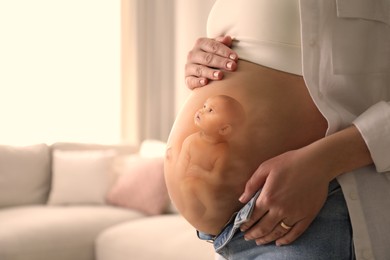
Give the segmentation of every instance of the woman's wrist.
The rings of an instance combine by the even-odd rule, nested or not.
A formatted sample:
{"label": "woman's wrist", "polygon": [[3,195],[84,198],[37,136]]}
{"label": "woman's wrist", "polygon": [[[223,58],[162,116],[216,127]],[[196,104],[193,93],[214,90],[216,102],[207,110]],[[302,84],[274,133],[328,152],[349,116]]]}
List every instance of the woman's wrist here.
{"label": "woman's wrist", "polygon": [[373,163],[370,153],[365,142],[358,129],[353,125],[349,127],[333,134],[325,137],[311,144],[307,148],[313,152],[319,160],[317,161],[322,164],[318,166],[322,167],[325,171],[324,172],[330,181],[340,175],[358,168],[369,165]]}

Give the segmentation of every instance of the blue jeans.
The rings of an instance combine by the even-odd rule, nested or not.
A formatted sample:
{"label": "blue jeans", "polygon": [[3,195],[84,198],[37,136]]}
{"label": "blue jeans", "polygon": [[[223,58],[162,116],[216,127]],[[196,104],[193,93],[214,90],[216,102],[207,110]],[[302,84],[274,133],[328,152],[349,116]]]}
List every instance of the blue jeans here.
{"label": "blue jeans", "polygon": [[254,260],[336,260],[346,260],[355,259],[352,237],[352,230],[348,212],[344,197],[338,182],[335,180],[330,183],[328,197],[326,202],[316,218],[305,232],[295,241],[291,244],[278,247],[273,243],[257,246],[254,241],[244,241],[244,233],[239,230],[239,226],[248,219],[252,211],[259,192],[243,207],[221,233],[215,237],[198,232],[199,239],[208,240],[213,242],[216,252],[227,259]]}

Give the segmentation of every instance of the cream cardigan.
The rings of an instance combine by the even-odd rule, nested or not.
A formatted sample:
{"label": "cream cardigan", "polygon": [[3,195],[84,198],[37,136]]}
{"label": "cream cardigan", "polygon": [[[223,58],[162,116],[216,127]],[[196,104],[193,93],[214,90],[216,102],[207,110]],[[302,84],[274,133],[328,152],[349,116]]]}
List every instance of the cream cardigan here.
{"label": "cream cardigan", "polygon": [[390,104],[390,0],[300,0],[301,14],[303,66],[303,73],[306,83],[315,102],[328,121],[329,125],[328,135],[353,123],[360,131],[368,147],[374,162],[374,166],[362,168],[350,173],[345,173],[338,178],[347,202],[353,228],[353,237],[357,259],[390,259],[390,251],[388,247],[390,239]]}
{"label": "cream cardigan", "polygon": [[[271,15],[267,24],[254,18],[254,13],[266,15],[267,11],[257,9],[263,0],[218,0],[210,15],[208,25],[208,37],[214,37],[226,34],[236,38],[235,46],[241,58],[277,69],[297,74],[302,72],[307,86],[314,101],[327,120],[329,126],[326,134],[331,134],[352,124],[356,125],[363,137],[374,161],[374,165],[341,175],[338,179],[342,187],[347,203],[353,228],[353,237],[357,259],[390,259],[390,250],[388,246],[390,242],[390,30],[390,0],[300,0],[298,6],[296,0],[272,0],[273,6],[284,4],[287,9],[277,11],[281,15]],[[288,30],[284,29],[277,19],[282,19],[289,24]],[[285,62],[278,54],[278,50],[284,52]],[[276,33],[269,30],[278,24]],[[297,23],[296,7],[300,15]],[[268,44],[276,40],[277,44]],[[302,38],[297,37],[297,31]]]}

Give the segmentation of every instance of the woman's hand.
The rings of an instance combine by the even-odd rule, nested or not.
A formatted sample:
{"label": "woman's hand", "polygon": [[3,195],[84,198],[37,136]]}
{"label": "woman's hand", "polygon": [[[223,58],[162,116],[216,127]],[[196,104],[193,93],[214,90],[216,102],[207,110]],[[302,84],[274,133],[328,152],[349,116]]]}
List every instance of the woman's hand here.
{"label": "woman's hand", "polygon": [[255,239],[258,244],[263,244],[274,241],[279,245],[289,244],[298,238],[308,227],[320,211],[326,200],[329,182],[341,174],[373,163],[371,156],[364,140],[356,127],[351,126],[297,150],[287,152],[262,163],[247,183],[244,193],[240,198],[241,203],[246,203],[262,187],[262,191],[256,202],[255,208],[249,221],[241,226],[242,231],[246,231],[245,238],[250,240]]}
{"label": "woman's hand", "polygon": [[246,231],[245,240],[255,240],[257,244],[265,244],[276,240],[276,245],[283,245],[291,243],[301,235],[308,227],[317,215],[324,204],[328,193],[328,187],[330,180],[320,162],[312,154],[310,148],[306,147],[298,150],[287,152],[262,163],[248,182],[240,201],[246,203],[261,187],[262,190],[258,198],[253,212],[249,221],[241,226],[241,231]]}
{"label": "woman's hand", "polygon": [[238,57],[236,53],[230,48],[232,44],[232,38],[229,36],[223,36],[215,39],[203,38],[198,39],[192,50],[188,53],[187,62],[185,69],[185,77],[186,85],[191,89],[204,86],[208,84],[209,80],[219,80],[223,78],[223,70],[234,71],[237,67],[237,61]]}

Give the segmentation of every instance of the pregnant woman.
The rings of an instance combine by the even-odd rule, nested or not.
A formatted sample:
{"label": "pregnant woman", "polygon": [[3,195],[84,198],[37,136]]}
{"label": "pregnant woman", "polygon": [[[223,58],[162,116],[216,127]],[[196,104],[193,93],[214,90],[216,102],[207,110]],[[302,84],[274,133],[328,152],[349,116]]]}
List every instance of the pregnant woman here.
{"label": "pregnant woman", "polygon": [[[170,135],[165,165],[166,180],[170,196],[181,213],[198,231],[199,238],[211,240],[217,252],[229,259],[358,259],[369,254],[381,260],[388,255],[385,242],[389,232],[380,228],[390,221],[375,214],[389,215],[390,200],[388,175],[390,160],[389,51],[387,43],[390,38],[388,16],[378,16],[382,8],[390,6],[389,0],[377,0],[376,5],[360,0],[351,6],[348,0],[313,1],[309,0],[247,0],[241,1],[217,0],[210,14],[208,24],[208,35],[213,38],[223,35],[232,35],[233,39],[221,36],[218,41],[204,38],[199,40],[189,55],[186,71],[188,85],[194,89],[178,115]],[[229,96],[243,107],[245,119],[228,139],[224,139],[224,160],[220,167],[188,167],[183,158],[207,158],[216,163],[219,153],[193,147],[189,154],[185,144],[188,137],[199,131],[194,116],[208,99],[219,95]],[[352,197],[344,197],[339,182],[346,193]],[[183,157],[183,152],[192,156]]]}

